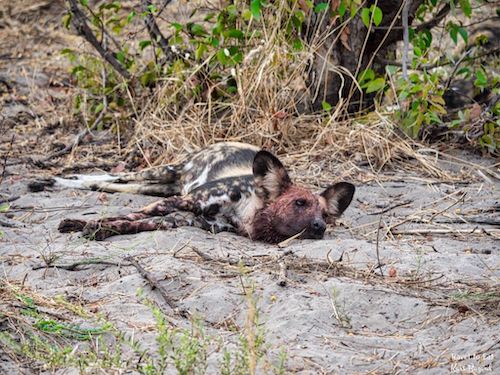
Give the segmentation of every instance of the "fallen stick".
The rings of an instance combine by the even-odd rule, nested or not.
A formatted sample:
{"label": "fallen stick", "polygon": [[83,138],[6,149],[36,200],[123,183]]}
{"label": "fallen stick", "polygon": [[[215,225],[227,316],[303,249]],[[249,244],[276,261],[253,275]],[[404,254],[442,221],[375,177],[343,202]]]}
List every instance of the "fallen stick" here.
{"label": "fallen stick", "polygon": [[23,226],[19,224],[18,224],[12,220],[5,220],[0,218],[0,226],[6,227],[9,228],[17,228]]}
{"label": "fallen stick", "polygon": [[475,218],[477,217],[470,218],[466,217],[462,220],[444,220],[434,221],[435,224],[462,224],[460,225],[467,224],[479,224],[483,225],[500,226],[500,220],[491,219]]}
{"label": "fallen stick", "polygon": [[37,164],[43,165],[44,163],[49,161],[54,158],[62,156],[73,151],[76,147],[80,145],[83,139],[86,135],[88,133],[95,129],[102,120],[104,116],[105,110],[102,110],[91,126],[85,129],[78,133],[73,142],[68,145],[66,145],[63,149],[56,152],[40,160],[33,161]]}
{"label": "fallen stick", "polygon": [[[413,214],[408,216],[399,222],[388,227],[385,232],[384,237],[389,233],[394,233],[394,229],[408,222],[418,220],[417,214],[421,216],[426,213],[425,209],[457,194],[461,193],[463,192],[459,190],[451,193],[434,201],[424,205],[419,212]],[[379,229],[377,229],[369,232],[364,235],[369,236],[376,233]],[[362,226],[359,227],[354,229],[362,228]],[[374,222],[369,225],[376,223]]]}
{"label": "fallen stick", "polygon": [[380,215],[388,212],[395,208],[400,207],[406,206],[412,203],[414,201],[410,200],[407,200],[405,201],[386,208],[380,211],[375,212],[371,213],[367,213],[367,215]]}
{"label": "fallen stick", "polygon": [[139,273],[150,285],[153,290],[155,289],[159,292],[163,299],[167,304],[174,312],[178,310],[175,303],[168,295],[169,293],[159,282],[150,272],[146,271],[142,265],[133,257],[126,257],[125,260],[129,262],[133,266],[136,268]]}
{"label": "fallen stick", "polygon": [[376,241],[376,253],[378,265],[379,270],[382,277],[384,277],[383,271],[382,268],[383,266],[380,260],[379,247],[379,237],[380,227],[382,220],[382,215],[383,217],[382,213],[379,218],[378,226],[377,230]]}
{"label": "fallen stick", "polygon": [[51,264],[53,263],[45,264],[41,264],[32,266],[32,270],[36,270],[48,268],[57,268],[66,270],[71,271],[78,271],[88,269],[86,268],[82,268],[77,270],[78,267],[88,265],[100,265],[123,266],[132,266],[132,264],[114,262],[95,259],[91,259],[89,260],[85,260],[79,261],[69,264]]}
{"label": "fallen stick", "polygon": [[456,201],[447,206],[443,209],[435,213],[430,217],[429,222],[433,222],[431,221],[437,216],[441,214],[458,204],[464,202],[464,199],[467,193],[465,191]]}
{"label": "fallen stick", "polygon": [[476,234],[485,234],[490,235],[496,237],[500,237],[500,229],[489,229],[487,230],[483,228],[463,229],[438,229],[431,228],[427,229],[410,229],[404,230],[392,231],[393,235],[417,235],[422,234],[420,235],[431,234],[469,234],[467,235]]}
{"label": "fallen stick", "polygon": [[213,257],[203,252],[197,248],[195,247],[191,247],[190,249],[203,259],[205,261],[210,261],[215,262],[226,263],[230,265],[239,265],[240,263],[244,265],[245,266],[253,266],[256,264],[254,260],[240,258],[240,259],[229,258]]}
{"label": "fallen stick", "polygon": [[11,196],[6,198],[1,198],[0,200],[0,204],[13,202],[14,201],[20,198],[20,196],[16,195],[15,196]]}
{"label": "fallen stick", "polygon": [[288,246],[293,240],[301,236],[305,231],[305,229],[300,232],[288,238],[277,244],[278,247],[280,248],[284,248]]}

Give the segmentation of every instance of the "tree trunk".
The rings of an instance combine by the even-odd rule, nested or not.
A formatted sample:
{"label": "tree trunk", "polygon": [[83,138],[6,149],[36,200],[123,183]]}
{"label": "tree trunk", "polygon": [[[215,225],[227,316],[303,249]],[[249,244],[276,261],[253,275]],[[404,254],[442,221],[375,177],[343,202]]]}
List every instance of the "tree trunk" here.
{"label": "tree trunk", "polygon": [[[313,110],[320,110],[324,101],[335,107],[341,100],[343,105],[348,102],[350,111],[361,109],[371,104],[372,97],[363,95],[353,82],[353,78],[368,67],[383,74],[385,65],[376,59],[375,56],[385,58],[391,54],[394,58],[395,43],[401,40],[403,35],[401,16],[403,0],[381,0],[377,2],[369,0],[365,7],[369,8],[372,4],[376,4],[382,11],[383,15],[381,24],[377,27],[372,24],[368,37],[368,28],[364,25],[360,16],[361,9],[353,19],[342,24],[338,17],[334,18],[330,17],[331,11],[318,13],[310,11],[307,26],[304,30],[303,36],[315,52],[309,70],[308,84],[312,97],[312,104]],[[413,21],[416,10],[423,0],[409,0],[409,25]],[[330,10],[339,8],[340,0],[331,0],[330,5]],[[343,20],[349,20],[349,15],[347,11]],[[315,0],[315,4],[325,1]]]}

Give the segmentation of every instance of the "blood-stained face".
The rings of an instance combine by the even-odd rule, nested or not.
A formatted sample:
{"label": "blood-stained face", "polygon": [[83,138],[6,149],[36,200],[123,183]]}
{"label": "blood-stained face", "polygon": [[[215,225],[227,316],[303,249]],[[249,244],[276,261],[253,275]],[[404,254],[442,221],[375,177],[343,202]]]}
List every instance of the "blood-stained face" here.
{"label": "blood-stained face", "polygon": [[323,238],[327,223],[333,223],[345,210],[352,200],[355,189],[353,185],[345,182],[338,183],[329,187],[319,195],[314,194],[308,189],[292,184],[287,172],[279,160],[269,152],[261,151],[255,157],[253,170],[254,174],[256,194],[265,202],[264,207],[256,216],[254,222],[254,229],[252,237],[268,242],[277,242],[295,235],[301,233],[301,238],[316,239]]}
{"label": "blood-stained face", "polygon": [[272,218],[271,224],[275,231],[281,235],[289,237],[302,232],[301,238],[309,238],[318,239],[322,238],[326,229],[326,222],[323,216],[323,210],[319,201],[319,197],[304,188],[292,185],[281,195],[276,200],[269,204],[267,211]]}

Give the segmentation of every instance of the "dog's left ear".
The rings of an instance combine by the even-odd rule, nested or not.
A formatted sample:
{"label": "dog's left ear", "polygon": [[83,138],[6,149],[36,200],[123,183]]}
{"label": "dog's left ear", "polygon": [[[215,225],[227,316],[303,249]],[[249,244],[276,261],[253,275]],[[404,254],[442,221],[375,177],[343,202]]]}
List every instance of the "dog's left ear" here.
{"label": "dog's left ear", "polygon": [[328,215],[334,218],[340,217],[350,204],[352,200],[355,190],[355,185],[345,182],[341,182],[327,188],[321,195],[326,201],[327,211]]}
{"label": "dog's left ear", "polygon": [[285,168],[278,158],[269,152],[262,150],[257,153],[253,162],[253,172],[256,191],[256,195],[265,201],[272,201],[282,194],[292,183]]}

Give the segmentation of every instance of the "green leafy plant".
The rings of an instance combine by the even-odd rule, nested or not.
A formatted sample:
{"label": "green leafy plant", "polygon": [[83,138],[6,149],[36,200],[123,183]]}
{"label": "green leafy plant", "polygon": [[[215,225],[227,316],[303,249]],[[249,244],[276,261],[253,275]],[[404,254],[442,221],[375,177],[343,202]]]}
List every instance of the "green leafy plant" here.
{"label": "green leafy plant", "polygon": [[157,335],[156,340],[158,345],[156,356],[150,356],[145,365],[141,366],[141,371],[145,374],[163,374],[167,370],[168,366],[173,364],[179,374],[183,375],[192,374],[205,374],[207,355],[207,347],[208,343],[200,321],[195,320],[193,321],[191,330],[171,327],[162,312],[149,301],[145,301],[152,311],[156,321]]}
{"label": "green leafy plant", "polygon": [[[497,88],[499,80],[494,71],[476,63],[475,54],[470,48],[465,49],[457,56],[453,56],[436,54],[435,45],[431,31],[425,28],[415,28],[409,27],[409,35],[411,58],[409,64],[411,70],[407,80],[402,79],[401,69],[387,64],[385,77],[372,68],[368,68],[360,72],[356,78],[361,89],[367,94],[378,94],[384,92],[391,86],[391,93],[398,103],[398,109],[396,113],[396,121],[405,133],[415,138],[422,134],[423,128],[435,125],[442,125],[444,120],[449,114],[446,108],[444,98],[445,90],[449,88],[450,81],[455,77],[472,80],[476,89],[476,93],[498,92]],[[443,1],[435,0],[429,0],[422,3],[418,9],[415,16],[421,23],[425,24],[427,15],[440,8],[443,13],[448,5],[453,9],[460,9],[466,18],[471,18],[473,14],[473,8],[470,0],[460,0],[446,5]],[[490,109],[492,119],[484,124],[483,134],[478,138],[478,144],[484,149],[494,153],[497,148],[498,138],[498,127],[495,115],[495,109]],[[454,45],[458,45],[461,41],[467,46],[470,41],[468,28],[458,19],[453,18],[446,23],[445,28],[450,39]],[[383,14],[375,5],[361,9],[360,16],[363,23],[367,28],[377,26],[383,20]],[[450,126],[455,127],[464,123],[468,110],[459,112],[461,117],[452,121]],[[480,46],[488,43],[484,36],[475,40],[476,45]],[[441,68],[449,65],[455,66],[448,73]]]}
{"label": "green leafy plant", "polygon": [[401,77],[397,81],[397,90],[400,106],[396,114],[400,125],[405,133],[414,138],[418,136],[423,126],[427,126],[442,123],[441,116],[446,115],[445,103],[443,97],[443,88],[441,87],[438,73],[429,73],[424,71],[423,73],[410,73],[408,82]]}
{"label": "green leafy plant", "polygon": [[361,11],[360,15],[363,23],[368,29],[372,23],[376,26],[379,26],[382,21],[383,17],[383,13],[381,9],[374,4],[367,8],[362,8]]}
{"label": "green leafy plant", "polygon": [[358,82],[361,88],[364,89],[367,94],[383,91],[386,87],[386,81],[384,77],[376,74],[374,70],[370,69],[366,69],[358,75]]}

